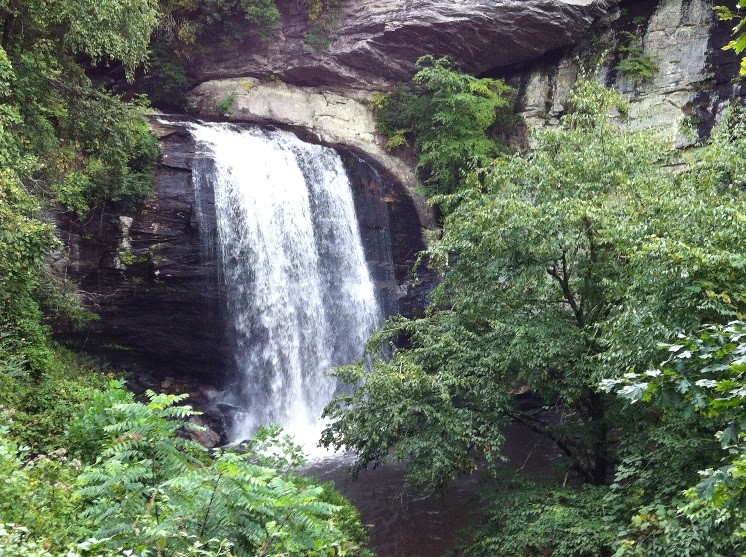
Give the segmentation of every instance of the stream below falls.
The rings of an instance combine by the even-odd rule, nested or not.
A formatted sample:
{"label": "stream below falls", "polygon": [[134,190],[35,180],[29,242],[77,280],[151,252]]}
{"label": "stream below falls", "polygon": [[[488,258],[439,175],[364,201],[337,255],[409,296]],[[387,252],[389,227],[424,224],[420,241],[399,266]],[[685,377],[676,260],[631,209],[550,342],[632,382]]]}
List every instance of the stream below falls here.
{"label": "stream below falls", "polygon": [[[463,477],[447,488],[443,495],[418,493],[407,488],[404,481],[405,467],[402,463],[386,463],[374,469],[363,470],[355,481],[350,478],[349,471],[353,456],[340,454],[314,460],[305,471],[310,475],[326,481],[333,481],[338,489],[359,509],[364,523],[369,525],[370,547],[378,557],[441,557],[455,546],[460,531],[466,527],[478,506],[481,484],[479,474]],[[535,478],[557,478],[557,472],[552,467],[552,461],[558,456],[555,446],[525,426],[515,423],[507,428],[502,453],[507,459],[506,468],[521,471]]]}

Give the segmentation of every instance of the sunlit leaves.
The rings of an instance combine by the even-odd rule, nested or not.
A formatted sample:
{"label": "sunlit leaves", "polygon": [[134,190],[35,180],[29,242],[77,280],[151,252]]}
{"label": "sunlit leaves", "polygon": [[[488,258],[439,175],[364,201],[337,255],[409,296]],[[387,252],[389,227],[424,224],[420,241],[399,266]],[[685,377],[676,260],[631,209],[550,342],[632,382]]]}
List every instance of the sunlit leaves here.
{"label": "sunlit leaves", "polygon": [[[735,12],[729,6],[721,5],[715,6],[714,8],[719,18],[724,21],[737,21],[732,31],[733,39],[724,47],[724,50],[733,50],[737,55],[741,55],[746,47],[746,32],[744,32],[744,25],[746,25],[746,20],[741,15],[740,10],[746,8],[746,2],[743,0],[738,0]],[[740,75],[746,75],[746,58],[741,58]]]}
{"label": "sunlit leaves", "polygon": [[[715,466],[700,471],[700,480],[686,491],[688,500],[679,502],[676,518],[668,526],[673,534],[684,539],[697,538],[697,542],[705,547],[714,545],[704,541],[714,526],[720,527],[719,540],[726,547],[734,547],[737,539],[746,533],[744,511],[746,499],[746,452],[744,444],[746,440],[746,322],[734,321],[723,326],[715,325],[706,326],[697,336],[680,336],[675,343],[659,345],[667,357],[657,368],[642,375],[631,373],[619,379],[603,381],[602,388],[614,390],[621,396],[633,402],[645,401],[663,409],[670,421],[684,420],[714,434],[723,450]],[[655,537],[645,536],[639,543],[642,552],[649,551],[651,546],[668,544],[657,532]]]}

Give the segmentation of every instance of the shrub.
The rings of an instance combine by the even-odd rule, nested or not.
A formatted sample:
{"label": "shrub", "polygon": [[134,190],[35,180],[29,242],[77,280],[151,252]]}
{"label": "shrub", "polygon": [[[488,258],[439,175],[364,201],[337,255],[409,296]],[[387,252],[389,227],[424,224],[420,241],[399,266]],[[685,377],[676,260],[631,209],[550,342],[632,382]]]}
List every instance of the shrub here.
{"label": "shrub", "polygon": [[388,148],[395,148],[405,145],[412,145],[418,157],[418,167],[426,192],[431,195],[457,192],[469,171],[486,164],[501,151],[495,126],[507,122],[515,91],[500,80],[472,77],[456,69],[446,58],[436,59],[430,55],[417,60],[422,69],[414,76],[412,89],[400,91],[387,98],[380,95],[374,98],[379,130],[389,137]]}

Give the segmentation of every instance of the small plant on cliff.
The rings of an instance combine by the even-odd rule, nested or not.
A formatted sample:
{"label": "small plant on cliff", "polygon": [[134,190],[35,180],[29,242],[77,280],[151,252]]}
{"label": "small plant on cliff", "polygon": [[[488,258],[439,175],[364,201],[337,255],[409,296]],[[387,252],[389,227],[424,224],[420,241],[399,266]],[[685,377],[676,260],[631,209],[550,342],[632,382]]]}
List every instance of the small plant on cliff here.
{"label": "small plant on cliff", "polygon": [[237,94],[233,93],[217,102],[217,108],[218,112],[221,116],[226,117],[231,116],[234,110],[234,104],[236,99],[236,95]]}
{"label": "small plant on cliff", "polygon": [[515,90],[500,80],[474,77],[459,71],[448,59],[426,56],[419,59],[417,63],[422,69],[413,77],[413,88],[402,90],[388,97],[376,96],[374,100],[379,130],[389,137],[388,148],[395,148],[406,144],[413,146],[418,158],[418,169],[426,191],[429,195],[454,193],[458,190],[467,173],[474,168],[485,165],[500,152],[501,148],[496,127],[509,121]]}
{"label": "small plant on cliff", "polygon": [[345,0],[301,0],[301,4],[306,8],[309,26],[309,30],[304,35],[304,42],[315,52],[320,53],[328,50],[333,41],[333,36],[339,25],[339,19],[341,16]]}
{"label": "small plant on cliff", "polygon": [[629,32],[622,32],[621,34],[625,44],[620,45],[618,49],[622,57],[621,61],[615,66],[619,72],[635,81],[651,81],[660,68],[652,56],[645,52],[636,34]]}
{"label": "small plant on cliff", "polygon": [[214,37],[218,31],[223,36],[234,37],[233,31],[238,31],[237,23],[242,19],[253,24],[263,40],[271,38],[272,32],[280,26],[280,13],[275,0],[212,0],[201,2],[190,0],[161,0],[161,17],[157,34],[166,42],[174,45],[175,52],[182,56],[188,56],[193,51],[200,39]]}

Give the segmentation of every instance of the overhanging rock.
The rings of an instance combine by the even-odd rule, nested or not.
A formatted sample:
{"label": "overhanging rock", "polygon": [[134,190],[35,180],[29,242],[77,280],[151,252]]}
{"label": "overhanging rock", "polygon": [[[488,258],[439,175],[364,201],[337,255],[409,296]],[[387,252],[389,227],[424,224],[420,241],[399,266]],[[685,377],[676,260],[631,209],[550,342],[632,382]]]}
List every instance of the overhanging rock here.
{"label": "overhanging rock", "polygon": [[344,94],[323,89],[297,87],[274,81],[264,82],[249,77],[207,81],[198,86],[192,93],[192,102],[195,112],[202,116],[220,118],[224,120],[279,125],[314,136],[315,141],[330,146],[352,150],[408,189],[423,228],[432,229],[436,227],[432,210],[421,196],[414,191],[417,181],[413,169],[414,165],[396,156],[385,149],[385,139],[376,133],[374,116],[368,100],[370,94],[351,90]]}
{"label": "overhanging rock", "polygon": [[386,90],[409,80],[416,71],[415,60],[424,55],[447,56],[464,72],[475,74],[537,58],[549,51],[575,43],[587,34],[592,25],[606,13],[615,0],[377,0],[345,0],[343,9],[335,19],[337,28],[322,38],[331,44],[322,53],[309,46],[309,35],[313,34],[300,3],[293,0],[278,0],[283,23],[268,42],[247,24],[239,39],[231,42],[217,40],[203,47],[202,55],[190,69],[200,81],[239,76],[273,77],[294,85]]}

